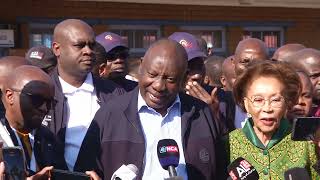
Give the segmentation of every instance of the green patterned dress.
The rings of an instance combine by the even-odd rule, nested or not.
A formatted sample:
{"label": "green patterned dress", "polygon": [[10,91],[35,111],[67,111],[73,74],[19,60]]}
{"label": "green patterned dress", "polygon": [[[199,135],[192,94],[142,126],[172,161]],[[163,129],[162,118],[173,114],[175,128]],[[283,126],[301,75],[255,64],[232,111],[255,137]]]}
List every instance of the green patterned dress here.
{"label": "green patterned dress", "polygon": [[316,179],[320,179],[319,175],[315,171],[311,166],[316,163],[317,159],[315,151],[315,146],[312,142],[298,141],[291,141],[291,127],[288,121],[284,119],[281,120],[280,127],[269,142],[267,148],[263,145],[254,132],[252,125],[253,124],[252,119],[247,119],[245,126],[241,129],[237,129],[229,134],[230,162],[232,162],[239,157],[242,157],[250,162],[256,169],[259,174],[260,179],[271,179],[275,180],[284,179],[284,172],[289,169],[295,167],[303,167],[307,169],[313,180]]}

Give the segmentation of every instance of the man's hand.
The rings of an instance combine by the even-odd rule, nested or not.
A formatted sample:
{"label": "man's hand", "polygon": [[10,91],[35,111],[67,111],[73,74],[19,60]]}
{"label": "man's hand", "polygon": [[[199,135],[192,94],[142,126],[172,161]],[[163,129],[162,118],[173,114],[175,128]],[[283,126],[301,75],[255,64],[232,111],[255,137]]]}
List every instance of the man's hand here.
{"label": "man's hand", "polygon": [[216,86],[212,91],[210,95],[200,84],[199,84],[195,81],[193,82],[188,82],[186,86],[186,93],[190,95],[203,101],[208,104],[214,114],[218,113],[219,111],[219,101],[217,96],[217,92],[218,88]]}
{"label": "man's hand", "polygon": [[42,170],[38,172],[34,175],[30,177],[27,177],[27,180],[50,180],[50,171],[53,170],[53,166],[49,166],[42,169]]}
{"label": "man's hand", "polygon": [[95,171],[86,171],[85,173],[90,176],[91,180],[101,180],[101,179],[97,174]]}

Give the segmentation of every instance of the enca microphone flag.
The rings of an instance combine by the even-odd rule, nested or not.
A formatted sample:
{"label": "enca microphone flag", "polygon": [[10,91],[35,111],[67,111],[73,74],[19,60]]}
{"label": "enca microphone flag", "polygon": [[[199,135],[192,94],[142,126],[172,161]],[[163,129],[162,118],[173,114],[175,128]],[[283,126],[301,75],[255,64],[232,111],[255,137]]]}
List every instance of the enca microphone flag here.
{"label": "enca microphone flag", "polygon": [[179,153],[179,149],[177,144],[175,140],[171,139],[163,139],[159,141],[157,147],[157,152],[159,160],[160,163],[163,169],[168,170],[168,167],[171,166],[177,167],[179,163],[180,154]]}
{"label": "enca microphone flag", "polygon": [[232,180],[258,180],[259,178],[258,172],[256,170],[248,161],[241,157],[239,157],[229,165],[227,169],[230,176]]}

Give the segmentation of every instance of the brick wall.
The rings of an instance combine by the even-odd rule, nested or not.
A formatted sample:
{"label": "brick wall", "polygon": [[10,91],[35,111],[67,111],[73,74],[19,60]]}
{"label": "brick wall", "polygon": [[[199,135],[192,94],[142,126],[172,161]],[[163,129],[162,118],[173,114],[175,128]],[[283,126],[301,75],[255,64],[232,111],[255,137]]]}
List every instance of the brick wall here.
{"label": "brick wall", "polygon": [[[105,20],[161,20],[171,22],[178,21],[186,24],[200,22],[230,22],[239,23],[250,22],[263,24],[263,22],[289,22],[292,24],[285,30],[285,43],[299,42],[307,46],[320,49],[320,9],[288,8],[246,7],[227,7],[205,6],[149,4],[121,3],[107,2],[93,2],[73,1],[51,0],[26,0],[22,1],[16,0],[3,0],[0,9],[0,22],[4,23],[19,24],[20,28],[19,43],[16,48],[28,49],[28,20],[37,19],[54,19],[56,20],[68,18],[77,18],[92,19],[96,20],[93,26],[96,33],[100,33],[108,29],[108,24],[100,24]],[[242,31],[242,25],[233,25],[227,27],[227,51],[232,53],[241,37]],[[162,24],[162,35],[167,36],[178,29],[178,25],[172,24]]]}

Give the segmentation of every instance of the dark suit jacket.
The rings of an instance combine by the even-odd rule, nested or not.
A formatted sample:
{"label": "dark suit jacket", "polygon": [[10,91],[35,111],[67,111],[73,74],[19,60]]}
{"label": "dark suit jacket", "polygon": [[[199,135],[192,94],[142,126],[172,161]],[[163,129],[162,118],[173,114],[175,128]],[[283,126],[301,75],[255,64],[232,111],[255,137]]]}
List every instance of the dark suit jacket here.
{"label": "dark suit jacket", "polygon": [[127,92],[128,92],[134,89],[138,84],[137,82],[126,79],[123,77],[124,78],[113,79],[112,81],[121,87]]}
{"label": "dark suit jacket", "polygon": [[[224,91],[223,89],[219,88],[218,87],[217,96],[220,103],[222,102],[225,103],[224,112],[221,112],[221,116],[218,123],[223,134],[227,134],[235,129],[235,122],[234,124],[235,118],[235,111],[236,105],[234,101],[233,95],[231,91]],[[214,87],[206,85],[204,88],[210,95]]]}
{"label": "dark suit jacket", "polygon": [[[62,92],[61,85],[58,76],[58,71],[56,68],[51,75],[52,78],[55,85],[55,105],[46,117],[45,122],[50,129],[57,137],[60,148],[62,152],[60,153],[64,154],[65,140],[65,135],[67,124],[67,118],[66,120],[67,112],[67,99]],[[88,170],[93,170],[96,166],[96,160],[95,162],[96,155],[94,150],[98,145],[95,140],[95,133],[97,132],[89,131],[85,136],[83,141],[74,167],[74,171],[84,172]],[[124,93],[125,91],[112,82],[108,80],[104,80],[97,78],[93,77],[93,83],[95,87],[99,103],[107,102],[113,97]],[[66,165],[58,168],[64,169],[68,169]]]}
{"label": "dark suit jacket", "polygon": [[[138,167],[139,171],[138,179],[141,179],[144,167],[143,163],[145,151],[145,141],[137,109],[138,88],[122,96],[116,97],[100,108],[95,117],[91,128],[100,133],[100,138],[101,148],[99,151],[99,157],[97,158],[99,166],[99,174],[106,179],[110,179],[112,174],[123,164],[134,164]],[[218,128],[213,119],[209,108],[204,102],[182,93],[180,94],[181,106],[181,129],[186,166],[189,179],[219,179],[216,175],[215,141],[219,135]]]}
{"label": "dark suit jacket", "polygon": [[235,115],[236,105],[234,100],[233,95],[231,91],[225,91],[225,101],[227,105],[226,112],[226,125],[229,133],[235,129]]}
{"label": "dark suit jacket", "polygon": [[[52,166],[57,167],[61,166],[61,163],[63,163],[63,154],[61,155],[58,150],[56,144],[56,139],[53,133],[47,128],[43,126],[39,127],[41,128],[36,129],[34,136],[34,144],[33,149],[35,156],[35,157],[37,164],[41,169],[47,166]],[[11,128],[8,122],[4,117],[0,120],[3,125],[4,125],[8,132],[12,141],[15,146],[19,146],[18,140],[14,132]]]}

